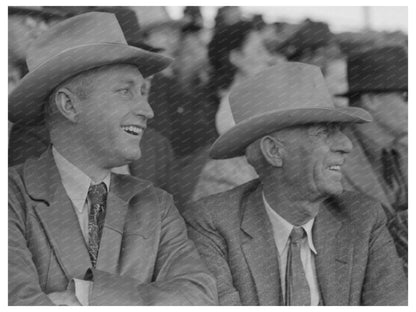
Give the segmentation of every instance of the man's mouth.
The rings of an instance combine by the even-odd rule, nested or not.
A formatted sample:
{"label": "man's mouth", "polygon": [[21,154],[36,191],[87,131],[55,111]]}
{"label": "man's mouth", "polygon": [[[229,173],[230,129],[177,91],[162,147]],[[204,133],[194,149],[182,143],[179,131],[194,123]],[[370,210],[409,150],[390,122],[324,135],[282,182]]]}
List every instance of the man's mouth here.
{"label": "man's mouth", "polygon": [[144,128],[139,126],[133,125],[126,125],[128,126],[123,126],[121,127],[126,133],[137,136],[143,134]]}
{"label": "man's mouth", "polygon": [[329,170],[339,172],[341,171],[341,165],[331,165],[333,166],[329,166]]}

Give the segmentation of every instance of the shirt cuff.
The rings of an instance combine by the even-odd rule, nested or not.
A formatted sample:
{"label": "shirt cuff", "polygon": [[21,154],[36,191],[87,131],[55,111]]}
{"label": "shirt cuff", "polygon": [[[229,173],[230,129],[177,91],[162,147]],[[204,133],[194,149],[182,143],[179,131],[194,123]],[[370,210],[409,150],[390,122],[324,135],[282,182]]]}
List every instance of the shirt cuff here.
{"label": "shirt cuff", "polygon": [[92,289],[93,282],[91,281],[87,281],[79,279],[73,278],[71,282],[72,285],[72,281],[73,282],[75,289],[75,295],[78,300],[81,304],[83,306],[88,306],[89,304],[90,293]]}

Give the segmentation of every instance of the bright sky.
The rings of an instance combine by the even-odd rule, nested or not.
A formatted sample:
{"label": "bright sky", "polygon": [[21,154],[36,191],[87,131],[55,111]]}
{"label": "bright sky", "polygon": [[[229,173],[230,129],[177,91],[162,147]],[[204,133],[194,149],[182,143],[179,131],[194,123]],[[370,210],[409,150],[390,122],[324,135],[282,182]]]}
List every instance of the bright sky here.
{"label": "bright sky", "polygon": [[[318,20],[326,22],[330,25],[332,31],[336,32],[349,31],[360,31],[364,26],[364,7],[354,6],[338,6],[334,7],[328,6],[317,6],[313,7],[301,6],[292,7],[274,6],[261,7],[247,6],[242,7],[244,14],[249,15],[254,13],[258,13],[262,14],[266,22],[284,21],[289,22],[299,22],[308,17],[314,20]],[[368,8],[369,14],[368,13],[370,27],[375,30],[386,30],[390,31],[401,30],[408,33],[408,12],[407,7],[403,6],[390,7],[382,6],[373,6]],[[212,25],[218,7],[203,6],[202,11],[208,25]],[[178,6],[176,7],[167,7],[172,18],[180,18],[182,15],[183,7]]]}

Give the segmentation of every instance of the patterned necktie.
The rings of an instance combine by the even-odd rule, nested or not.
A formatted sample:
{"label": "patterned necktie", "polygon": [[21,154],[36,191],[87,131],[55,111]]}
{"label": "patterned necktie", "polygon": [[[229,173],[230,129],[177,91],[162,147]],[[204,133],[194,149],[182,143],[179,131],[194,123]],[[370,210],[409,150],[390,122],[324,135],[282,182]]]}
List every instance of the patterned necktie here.
{"label": "patterned necktie", "polygon": [[97,267],[96,266],[97,260],[104,223],[106,211],[107,188],[104,182],[97,185],[91,185],[88,191],[88,197],[90,201],[90,207],[88,227],[89,236],[89,240],[88,249],[93,268]]}
{"label": "patterned necktie", "polygon": [[311,304],[310,290],[305,274],[301,259],[301,255],[300,251],[301,247],[301,241],[306,235],[305,230],[301,227],[294,227],[290,235],[289,240],[290,240],[287,258],[286,275],[286,288],[285,301],[287,306],[305,306]]}

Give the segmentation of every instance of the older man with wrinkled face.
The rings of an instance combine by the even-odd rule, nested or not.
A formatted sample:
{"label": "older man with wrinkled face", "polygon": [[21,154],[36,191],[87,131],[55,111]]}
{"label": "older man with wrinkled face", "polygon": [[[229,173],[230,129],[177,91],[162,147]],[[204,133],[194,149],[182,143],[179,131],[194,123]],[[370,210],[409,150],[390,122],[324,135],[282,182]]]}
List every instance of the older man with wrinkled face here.
{"label": "older man with wrinkled face", "polygon": [[360,108],[335,108],[320,70],[317,66],[288,62],[270,68],[233,88],[229,100],[236,125],[220,136],[211,148],[210,154],[212,158],[223,159],[244,155],[260,177],[229,191],[203,198],[185,208],[184,215],[190,235],[217,280],[220,305],[405,305],[407,301],[406,279],[385,222],[383,210],[378,203],[358,193],[344,191],[342,170],[347,156],[353,149],[352,142],[342,131],[346,125],[371,122],[371,114]]}

